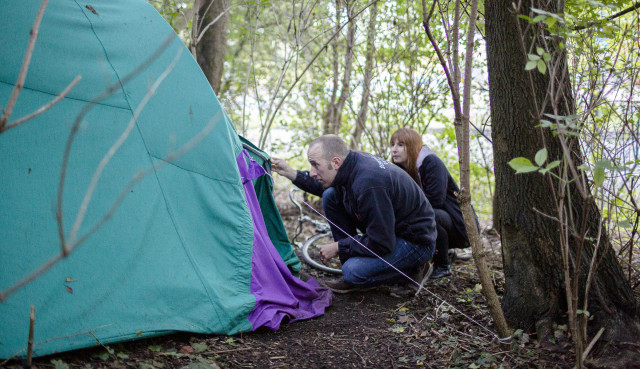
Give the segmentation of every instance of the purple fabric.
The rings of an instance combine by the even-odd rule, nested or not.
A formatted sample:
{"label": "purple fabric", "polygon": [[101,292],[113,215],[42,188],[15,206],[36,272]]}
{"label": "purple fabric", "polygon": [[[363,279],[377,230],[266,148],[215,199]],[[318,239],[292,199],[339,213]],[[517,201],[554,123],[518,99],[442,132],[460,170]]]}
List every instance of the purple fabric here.
{"label": "purple fabric", "polygon": [[246,199],[253,218],[254,232],[253,254],[250,291],[256,299],[255,307],[248,317],[254,331],[262,326],[277,330],[285,318],[290,322],[316,317],[324,314],[325,308],[331,305],[333,295],[328,288],[319,286],[315,280],[311,279],[305,282],[293,276],[269,239],[257,198],[251,181],[257,173],[264,173],[263,168],[252,159],[248,166],[244,154],[237,157],[237,162],[244,185]]}

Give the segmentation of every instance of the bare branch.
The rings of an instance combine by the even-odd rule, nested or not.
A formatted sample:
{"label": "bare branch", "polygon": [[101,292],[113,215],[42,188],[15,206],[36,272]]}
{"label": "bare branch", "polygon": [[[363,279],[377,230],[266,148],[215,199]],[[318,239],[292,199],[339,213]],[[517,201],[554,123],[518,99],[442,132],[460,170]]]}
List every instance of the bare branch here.
{"label": "bare branch", "polygon": [[43,113],[62,100],[81,79],[82,78],[79,74],[59,95],[50,102],[30,114],[15,121],[9,124],[2,129],[0,129],[0,133],[15,127],[25,122],[30,120]]}
{"label": "bare branch", "polygon": [[24,56],[23,61],[16,84],[15,84],[7,104],[0,119],[0,132],[4,131],[4,127],[8,121],[11,115],[16,102],[21,91],[24,86],[24,84],[35,45],[36,39],[37,39],[40,25],[46,7],[48,3],[48,0],[43,0],[36,16],[33,27],[30,32],[31,36]]}

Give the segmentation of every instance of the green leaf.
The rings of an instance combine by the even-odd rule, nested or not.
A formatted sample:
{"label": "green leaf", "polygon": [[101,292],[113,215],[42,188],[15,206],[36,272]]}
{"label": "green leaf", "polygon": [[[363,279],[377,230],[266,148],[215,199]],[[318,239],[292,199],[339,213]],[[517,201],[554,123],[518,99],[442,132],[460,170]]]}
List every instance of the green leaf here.
{"label": "green leaf", "polygon": [[51,362],[54,366],[54,369],[69,369],[69,367],[67,363],[61,360],[57,360],[53,359],[55,360],[51,360]]}
{"label": "green leaf", "polygon": [[556,160],[548,164],[546,168],[548,170],[549,170],[554,168],[561,164],[561,162],[560,160]]}
{"label": "green leaf", "polygon": [[162,346],[156,345],[152,345],[148,346],[148,349],[153,352],[158,352],[162,351]]}
{"label": "green leaf", "polygon": [[546,65],[544,61],[542,60],[538,60],[537,65],[538,71],[543,74],[547,73],[546,72]]}
{"label": "green leaf", "polygon": [[600,167],[596,167],[593,174],[594,178],[593,177],[594,184],[596,187],[600,187],[603,183],[605,178],[605,173],[604,168]]}
{"label": "green leaf", "polygon": [[630,221],[625,219],[625,220],[620,221],[617,223],[618,227],[623,228],[631,228],[631,226],[632,226]]}
{"label": "green leaf", "polygon": [[508,164],[515,170],[516,170],[516,174],[522,173],[526,173],[536,171],[540,168],[539,167],[532,164],[530,160],[523,157],[519,157],[511,160]]}
{"label": "green leaf", "polygon": [[543,55],[545,51],[544,50],[544,49],[540,47],[536,47],[536,51],[538,55]]}
{"label": "green leaf", "polygon": [[107,361],[109,358],[110,357],[108,352],[103,351],[94,354],[91,356],[99,359],[103,361]]}
{"label": "green leaf", "polygon": [[519,14],[518,15],[519,18],[529,21],[530,23],[532,20],[531,18],[525,15]]}
{"label": "green leaf", "polygon": [[601,159],[595,163],[595,167],[597,168],[608,169],[612,169],[612,164],[610,160],[606,159]]}
{"label": "green leaf", "polygon": [[528,54],[528,59],[531,61],[536,61],[540,60],[540,56],[538,55],[532,54]]}
{"label": "green leaf", "polygon": [[525,70],[531,70],[536,68],[537,64],[537,62],[535,61],[528,61],[525,66]]}
{"label": "green leaf", "polygon": [[532,22],[535,23],[537,23],[546,19],[548,17],[545,15],[539,15],[535,17],[534,17]]}
{"label": "green leaf", "polygon": [[390,329],[390,330],[395,333],[402,333],[406,330],[405,329],[404,327],[400,325],[397,325]]}
{"label": "green leaf", "polygon": [[207,350],[209,347],[207,344],[203,343],[194,343],[191,345],[196,353],[201,353]]}
{"label": "green leaf", "polygon": [[590,315],[590,313],[586,310],[580,310],[579,308],[576,312],[577,315],[583,314],[587,317],[591,316]]}
{"label": "green leaf", "polygon": [[128,359],[129,357],[129,355],[125,353],[121,352],[120,351],[117,355],[118,358],[123,359]]}
{"label": "green leaf", "polygon": [[472,369],[476,369],[481,367],[477,365],[478,364],[472,363],[468,366],[468,368]]}
{"label": "green leaf", "polygon": [[542,166],[546,160],[547,158],[548,152],[546,148],[542,148],[536,153],[535,157],[535,161],[538,166]]}
{"label": "green leaf", "polygon": [[548,27],[552,27],[556,24],[557,20],[557,19],[553,17],[550,17],[546,19],[545,18],[544,22]]}

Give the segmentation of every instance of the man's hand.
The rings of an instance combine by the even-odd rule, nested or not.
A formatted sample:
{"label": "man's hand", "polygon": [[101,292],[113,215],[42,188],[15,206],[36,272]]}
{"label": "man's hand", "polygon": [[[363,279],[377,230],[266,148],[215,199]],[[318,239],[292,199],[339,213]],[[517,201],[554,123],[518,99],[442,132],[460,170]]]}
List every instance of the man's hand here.
{"label": "man's hand", "polygon": [[291,168],[283,159],[272,157],[271,160],[272,166],[272,170],[281,175],[291,180],[291,181],[295,180],[297,175],[297,171]]}
{"label": "man's hand", "polygon": [[329,260],[335,257],[339,254],[338,242],[334,242],[332,243],[319,246],[320,248],[320,253],[322,260],[323,264],[328,264]]}

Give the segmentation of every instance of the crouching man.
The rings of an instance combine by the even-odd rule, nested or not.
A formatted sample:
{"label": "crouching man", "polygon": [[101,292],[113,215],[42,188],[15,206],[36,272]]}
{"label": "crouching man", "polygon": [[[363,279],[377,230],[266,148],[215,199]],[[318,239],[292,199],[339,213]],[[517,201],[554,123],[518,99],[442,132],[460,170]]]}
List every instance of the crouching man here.
{"label": "crouching man", "polygon": [[292,180],[293,184],[305,191],[322,197],[323,208],[330,223],[334,242],[320,246],[323,263],[338,256],[342,264],[343,280],[326,283],[335,293],[344,293],[383,284],[405,284],[411,281],[399,271],[408,276],[414,276],[432,257],[437,234],[433,209],[415,181],[401,168],[371,154],[350,151],[345,141],[335,135],[326,135],[317,138],[308,146],[308,158],[311,168],[308,172],[294,170],[281,159],[272,158],[274,171]]}

